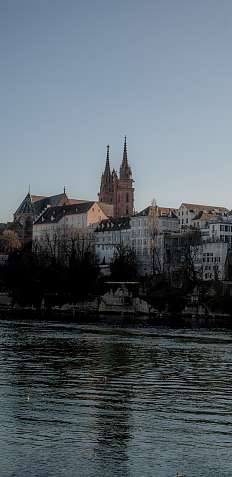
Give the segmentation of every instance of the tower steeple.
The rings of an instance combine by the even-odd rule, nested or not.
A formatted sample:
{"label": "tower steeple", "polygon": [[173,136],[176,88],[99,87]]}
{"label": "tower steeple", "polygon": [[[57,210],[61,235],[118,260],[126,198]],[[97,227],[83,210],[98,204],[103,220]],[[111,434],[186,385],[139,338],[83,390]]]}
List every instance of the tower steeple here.
{"label": "tower steeple", "polygon": [[128,166],[127,148],[126,136],[125,135],[124,142],[123,158],[123,163],[124,167]]}
{"label": "tower steeple", "polygon": [[125,135],[124,142],[123,157],[120,169],[120,179],[131,179],[132,174],[131,169],[128,163],[127,143],[126,137]]}
{"label": "tower steeple", "polygon": [[101,183],[99,195],[99,200],[100,202],[104,202],[112,204],[113,200],[113,181],[111,172],[110,168],[109,153],[110,147],[111,146],[107,145],[107,150],[105,168],[101,178]]}
{"label": "tower steeple", "polygon": [[106,177],[110,175],[111,173],[110,168],[109,155],[109,151],[110,147],[111,146],[107,145],[107,150],[106,161],[104,175]]}

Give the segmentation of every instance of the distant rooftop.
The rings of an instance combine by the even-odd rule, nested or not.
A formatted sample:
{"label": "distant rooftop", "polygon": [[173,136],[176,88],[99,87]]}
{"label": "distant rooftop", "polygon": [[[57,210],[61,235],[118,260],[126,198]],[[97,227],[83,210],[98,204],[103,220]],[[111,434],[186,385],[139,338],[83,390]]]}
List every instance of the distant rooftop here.
{"label": "distant rooftop", "polygon": [[95,232],[102,232],[118,230],[129,229],[130,227],[130,217],[126,216],[128,217],[121,217],[113,218],[102,220],[96,228]]}
{"label": "distant rooftop", "polygon": [[167,216],[165,217],[177,218],[176,211],[174,208],[161,207],[157,206],[157,207],[152,206],[148,206],[148,207],[139,212],[134,215],[134,217],[147,216],[154,214],[152,213],[157,213],[157,216],[160,217]]}
{"label": "distant rooftop", "polygon": [[215,210],[224,211],[228,211],[228,209],[224,207],[219,206],[207,205],[198,204],[186,203],[182,203],[181,206],[184,206],[189,209],[198,210]]}
{"label": "distant rooftop", "polygon": [[95,202],[91,201],[92,202],[85,202],[77,204],[68,205],[51,207],[47,208],[41,216],[35,221],[35,225],[41,224],[52,223],[50,222],[56,223],[60,221],[64,216],[82,214],[88,212],[88,211],[92,206]]}

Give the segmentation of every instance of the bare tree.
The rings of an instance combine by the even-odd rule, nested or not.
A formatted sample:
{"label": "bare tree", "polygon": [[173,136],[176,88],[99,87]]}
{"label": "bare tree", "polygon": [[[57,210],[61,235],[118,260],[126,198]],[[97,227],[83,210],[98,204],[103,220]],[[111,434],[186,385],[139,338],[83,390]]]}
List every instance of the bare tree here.
{"label": "bare tree", "polygon": [[156,273],[161,273],[161,269],[160,250],[158,246],[158,242],[160,233],[159,224],[159,207],[158,207],[155,199],[153,199],[151,207],[149,208],[148,227],[149,241],[151,258],[152,262],[152,272],[153,276]]}
{"label": "bare tree", "polygon": [[21,248],[21,243],[16,233],[12,230],[5,230],[3,234],[0,237],[0,252],[7,254],[12,252]]}

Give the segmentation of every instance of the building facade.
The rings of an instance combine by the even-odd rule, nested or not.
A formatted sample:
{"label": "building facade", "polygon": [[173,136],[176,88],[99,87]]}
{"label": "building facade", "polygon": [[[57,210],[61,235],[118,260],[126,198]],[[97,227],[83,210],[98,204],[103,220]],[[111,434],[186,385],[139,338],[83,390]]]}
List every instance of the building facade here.
{"label": "building facade", "polygon": [[211,241],[213,242],[203,242],[201,246],[196,247],[192,250],[192,254],[194,263],[194,267],[196,271],[198,278],[205,281],[214,280],[224,280],[226,273],[226,264],[228,252],[228,243],[215,241],[217,242]]}
{"label": "building facade", "polygon": [[119,246],[131,247],[131,221],[130,217],[123,217],[121,218],[110,218],[110,219],[101,221],[95,230],[94,236],[95,242],[95,249],[100,265],[109,265],[112,261]]}
{"label": "building facade", "polygon": [[217,214],[226,213],[229,211],[225,207],[217,206],[205,205],[185,203],[182,203],[178,210],[177,209],[177,214],[179,221],[180,230],[187,229],[191,228],[191,227],[195,226],[195,227],[200,225],[201,221],[200,219],[204,220],[207,217],[205,216],[212,217]]}
{"label": "building facade", "polygon": [[53,252],[55,254],[65,246],[71,243],[72,240],[81,237],[93,236],[97,223],[107,218],[106,216],[97,202],[84,202],[84,203],[69,205],[59,206],[47,208],[41,216],[37,219],[33,225],[33,241],[34,249],[44,250]]}
{"label": "building facade", "polygon": [[176,235],[179,231],[179,222],[174,209],[155,206],[148,206],[148,207],[131,217],[131,244],[136,253],[137,258],[140,271],[141,274],[150,273],[159,273],[164,272],[166,260],[166,247],[167,237],[173,234]]}

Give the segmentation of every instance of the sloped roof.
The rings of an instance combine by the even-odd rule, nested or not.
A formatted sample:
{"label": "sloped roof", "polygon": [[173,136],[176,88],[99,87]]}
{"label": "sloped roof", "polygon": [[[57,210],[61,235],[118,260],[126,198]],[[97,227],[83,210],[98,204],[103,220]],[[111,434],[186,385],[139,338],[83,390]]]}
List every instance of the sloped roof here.
{"label": "sloped roof", "polygon": [[41,214],[41,213],[46,207],[50,206],[52,207],[61,206],[67,203],[68,203],[68,198],[66,194],[62,193],[63,194],[53,195],[55,196],[46,197],[43,199],[37,201],[33,204],[34,212],[34,218]]}
{"label": "sloped roof", "polygon": [[32,201],[30,193],[28,193],[16,211],[14,215],[25,214],[34,214],[33,202]]}
{"label": "sloped roof", "polygon": [[119,230],[128,229],[131,227],[130,222],[130,217],[126,216],[127,217],[121,217],[106,219],[101,221],[98,225],[95,230],[95,232],[102,232]]}
{"label": "sloped roof", "polygon": [[224,211],[228,211],[228,209],[224,207],[218,206],[206,205],[198,204],[186,203],[182,203],[180,207],[183,206],[184,206],[188,209],[199,210],[215,210]]}
{"label": "sloped roof", "polygon": [[216,216],[217,215],[216,212],[211,211],[211,210],[207,212],[206,212],[202,210],[201,211],[197,213],[197,215],[193,218],[193,222],[195,220],[209,220]]}
{"label": "sloped roof", "polygon": [[40,215],[43,211],[45,209],[49,206],[59,206],[63,205],[68,202],[68,196],[64,193],[47,197],[31,195],[32,194],[28,193],[16,211],[14,215],[16,216],[24,214],[31,214],[34,219]]}
{"label": "sloped roof", "polygon": [[47,198],[47,196],[37,195],[31,195],[31,199],[33,203],[41,200]]}
{"label": "sloped roof", "polygon": [[86,200],[74,199],[70,198],[69,200],[68,198],[68,204],[70,205],[82,203],[89,202]]}
{"label": "sloped roof", "polygon": [[62,216],[83,214],[88,212],[95,202],[91,201],[92,202],[86,202],[78,204],[66,205],[62,206],[48,207],[40,217],[35,221],[35,225],[40,224],[52,223],[56,223],[60,221],[60,220],[64,217]]}
{"label": "sloped roof", "polygon": [[113,204],[109,204],[104,202],[98,202],[98,204],[99,206],[106,216],[110,217],[109,218],[113,216],[113,211],[114,209]]}
{"label": "sloped roof", "polygon": [[157,207],[149,206],[146,208],[134,215],[134,217],[147,216],[151,215],[152,212],[158,211],[158,217],[167,216],[165,217],[177,218],[175,211],[176,210],[172,208],[162,207]]}

